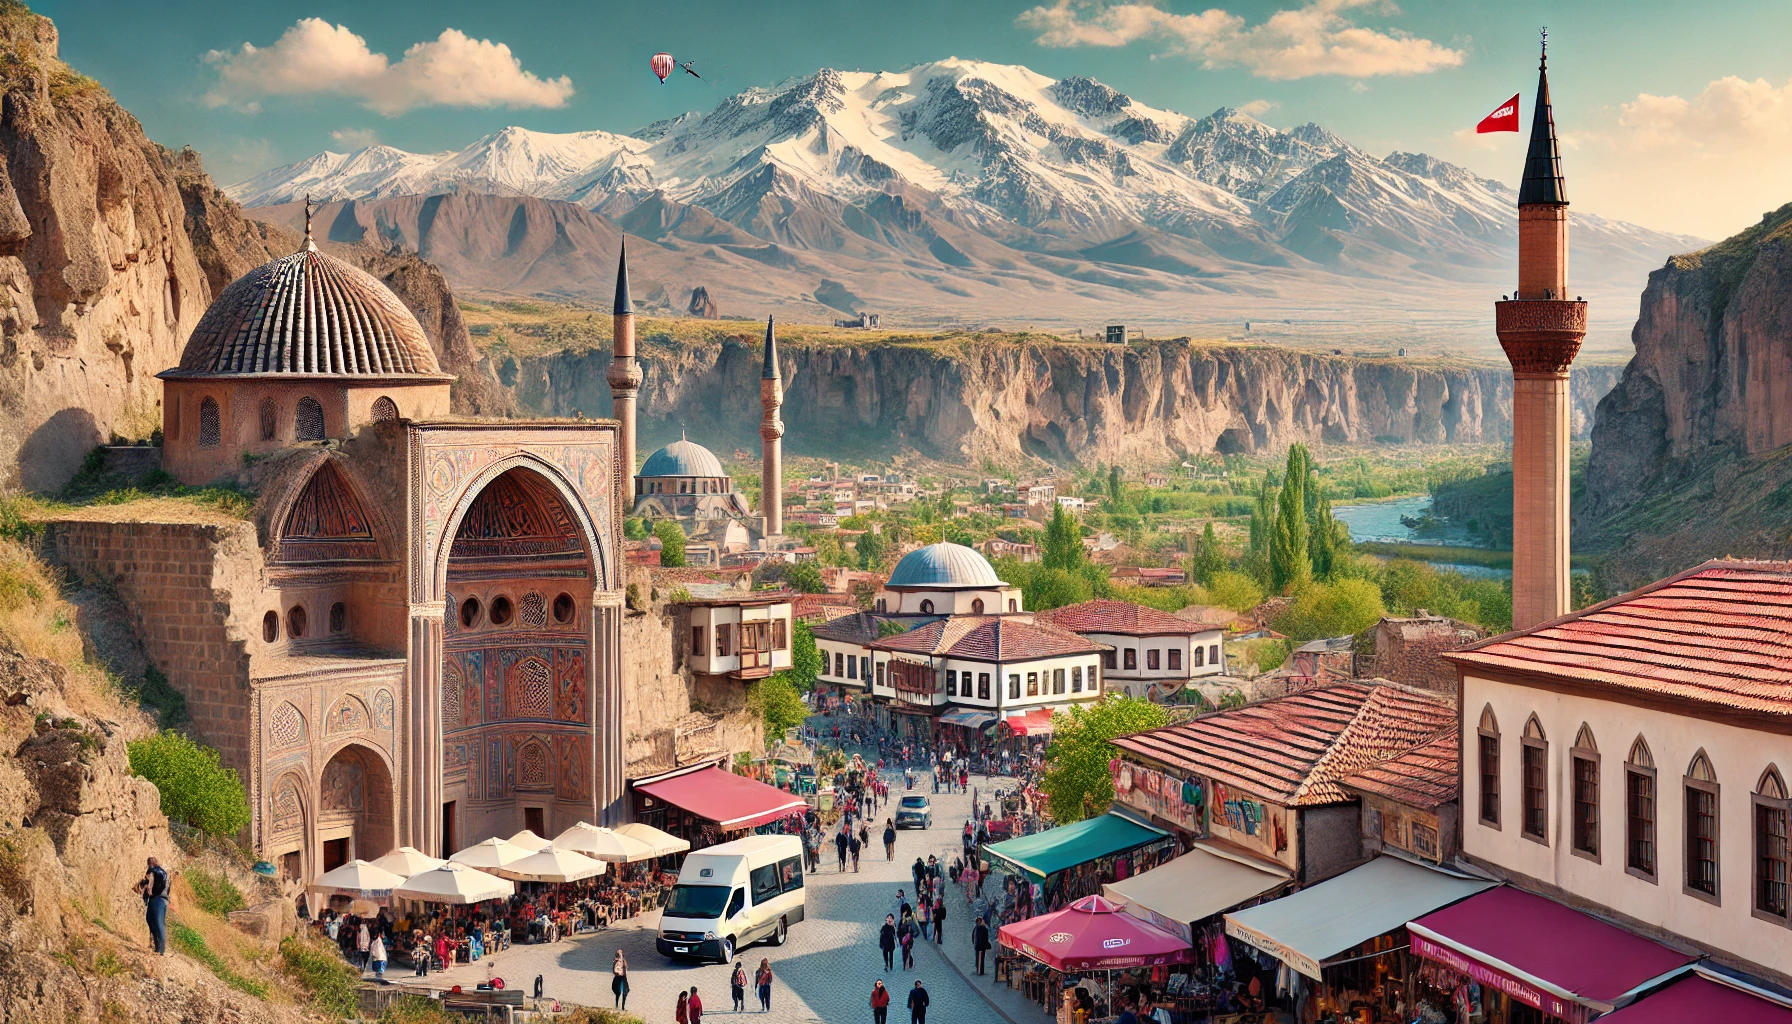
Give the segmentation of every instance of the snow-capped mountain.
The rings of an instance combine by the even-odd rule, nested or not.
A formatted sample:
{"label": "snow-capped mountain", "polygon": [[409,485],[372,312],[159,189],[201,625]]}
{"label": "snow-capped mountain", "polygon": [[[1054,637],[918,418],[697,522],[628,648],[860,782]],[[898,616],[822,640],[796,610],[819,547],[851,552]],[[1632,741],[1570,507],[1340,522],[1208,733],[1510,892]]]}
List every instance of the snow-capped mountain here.
{"label": "snow-capped mountain", "polygon": [[[733,95],[706,113],[690,113],[622,135],[596,131],[554,135],[510,127],[451,154],[411,154],[386,147],[319,155],[230,187],[227,192],[250,207],[278,205],[309,195],[327,201],[448,193],[526,196],[570,202],[652,237],[738,246],[767,245],[871,259],[903,256],[908,273],[1032,268],[1141,293],[1169,287],[1155,275],[1218,282],[1274,269],[1303,274],[1490,281],[1510,268],[1517,233],[1512,189],[1423,154],[1394,153],[1380,160],[1316,124],[1281,131],[1229,107],[1197,119],[1151,107],[1090,78],[1051,79],[1023,67],[951,58],[894,72],[831,71]],[[1575,243],[1593,257],[1576,265],[1577,278],[1634,286],[1669,253],[1694,247],[1698,241],[1579,215]]]}

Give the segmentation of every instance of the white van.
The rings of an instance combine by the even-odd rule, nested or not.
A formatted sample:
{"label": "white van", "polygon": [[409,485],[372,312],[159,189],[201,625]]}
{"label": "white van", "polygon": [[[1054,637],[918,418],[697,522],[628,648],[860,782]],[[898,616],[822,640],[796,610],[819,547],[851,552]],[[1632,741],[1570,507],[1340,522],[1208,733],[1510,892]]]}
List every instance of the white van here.
{"label": "white van", "polygon": [[805,918],[805,898],[801,841],[794,835],[751,836],[688,854],[660,918],[656,949],[664,956],[731,961],[737,949],[764,938],[779,946],[785,941],[789,926]]}

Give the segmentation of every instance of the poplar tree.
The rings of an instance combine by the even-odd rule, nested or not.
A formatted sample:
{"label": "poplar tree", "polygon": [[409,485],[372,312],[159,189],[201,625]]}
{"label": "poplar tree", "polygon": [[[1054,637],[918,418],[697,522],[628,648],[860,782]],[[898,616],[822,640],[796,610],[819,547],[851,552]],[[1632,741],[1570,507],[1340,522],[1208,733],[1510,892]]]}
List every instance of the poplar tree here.
{"label": "poplar tree", "polygon": [[1226,569],[1226,558],[1220,548],[1212,522],[1208,522],[1205,527],[1202,535],[1197,544],[1191,567],[1191,574],[1195,581],[1205,586],[1210,583],[1213,577]]}
{"label": "poplar tree", "polygon": [[1295,445],[1290,447],[1284,482],[1277,499],[1275,521],[1269,544],[1270,585],[1275,592],[1286,593],[1311,579],[1312,572],[1308,541],[1309,524],[1306,509],[1307,458],[1304,446]]}

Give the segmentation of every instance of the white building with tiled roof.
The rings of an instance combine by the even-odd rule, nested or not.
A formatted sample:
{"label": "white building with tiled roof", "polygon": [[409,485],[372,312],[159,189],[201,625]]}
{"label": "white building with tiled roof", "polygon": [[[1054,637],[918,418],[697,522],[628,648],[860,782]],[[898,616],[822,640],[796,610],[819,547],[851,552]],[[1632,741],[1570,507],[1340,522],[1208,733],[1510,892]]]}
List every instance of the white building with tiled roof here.
{"label": "white building with tiled roof", "polygon": [[1145,606],[1118,600],[1094,600],[1038,613],[1035,620],[1069,630],[1108,648],[1103,654],[1104,677],[1110,690],[1157,700],[1171,700],[1194,679],[1225,674],[1224,630],[1216,625],[1205,624]]}
{"label": "white building with tiled roof", "polygon": [[[1058,710],[1099,699],[1103,691],[1100,657],[1105,648],[1073,632],[1012,617],[959,617],[936,621],[870,643],[873,695],[888,699],[899,713],[932,716],[958,709],[972,713],[957,715],[955,721],[987,716],[981,724],[1027,717],[1033,712]],[[1044,715],[1031,714],[1031,721],[1042,722]]]}

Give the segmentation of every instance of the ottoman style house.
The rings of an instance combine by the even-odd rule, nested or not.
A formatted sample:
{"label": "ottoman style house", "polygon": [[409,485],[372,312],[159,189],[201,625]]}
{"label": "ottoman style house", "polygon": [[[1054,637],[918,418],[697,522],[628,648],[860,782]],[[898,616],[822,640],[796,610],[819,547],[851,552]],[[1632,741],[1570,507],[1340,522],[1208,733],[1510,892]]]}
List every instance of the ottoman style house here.
{"label": "ottoman style house", "polygon": [[[255,534],[262,551],[223,603],[199,611],[229,618],[217,662],[179,664],[171,675],[195,708],[194,733],[241,773],[253,811],[251,846],[291,878],[309,878],[352,857],[373,858],[404,844],[441,856],[486,836],[523,829],[550,836],[578,821],[613,823],[624,787],[621,519],[630,469],[616,420],[475,421],[449,418],[449,384],[415,316],[373,276],[315,249],[308,230],[303,250],[259,267],[226,288],[199,322],[177,367],[164,372],[164,468],[184,483],[202,486],[226,475],[246,475],[258,485]],[[168,600],[138,609],[146,633],[172,628]]]}

